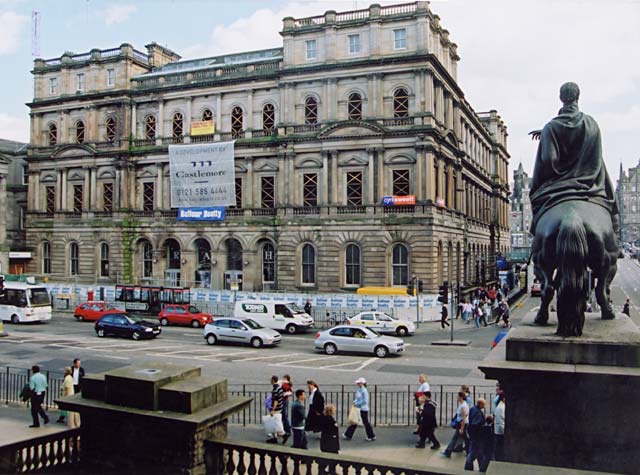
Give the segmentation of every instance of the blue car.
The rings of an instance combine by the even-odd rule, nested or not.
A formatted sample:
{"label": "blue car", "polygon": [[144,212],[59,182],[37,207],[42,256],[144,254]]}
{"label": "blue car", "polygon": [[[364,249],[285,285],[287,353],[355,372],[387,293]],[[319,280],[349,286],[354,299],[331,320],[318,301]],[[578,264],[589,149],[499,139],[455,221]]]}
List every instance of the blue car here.
{"label": "blue car", "polygon": [[95,325],[95,330],[98,337],[104,337],[109,335],[135,339],[136,340],[145,339],[152,339],[158,336],[161,332],[159,324],[142,320],[135,320],[125,313],[120,312],[118,313],[110,313],[105,315],[98,320]]}

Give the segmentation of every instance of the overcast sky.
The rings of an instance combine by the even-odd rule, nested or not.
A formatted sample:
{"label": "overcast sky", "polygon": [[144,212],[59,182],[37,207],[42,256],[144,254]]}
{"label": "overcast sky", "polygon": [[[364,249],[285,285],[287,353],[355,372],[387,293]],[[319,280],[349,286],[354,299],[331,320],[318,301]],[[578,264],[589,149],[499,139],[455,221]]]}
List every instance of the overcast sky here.
{"label": "overcast sky", "polygon": [[[508,127],[512,171],[521,160],[526,170],[532,172],[536,146],[527,136],[527,132],[539,127],[556,114],[559,107],[558,90],[564,81],[576,81],[581,87],[581,109],[596,118],[602,130],[605,157],[612,179],[617,180],[620,162],[626,168],[636,165],[640,158],[639,142],[640,116],[640,0],[448,0],[431,2],[431,10],[440,16],[442,25],[450,31],[450,37],[459,47],[459,82],[475,111],[498,110]],[[128,41],[141,51],[150,40],[166,45],[186,58],[280,46],[281,19],[288,15],[297,17],[321,14],[327,9],[348,10],[367,7],[371,2],[348,0],[314,1],[258,0],[120,0],[0,0],[0,69],[2,73],[0,92],[0,138],[28,141],[28,109],[24,104],[32,99],[32,44],[31,11],[38,10],[41,16],[39,39],[40,57],[58,57],[65,51],[83,52],[95,47],[107,49]]]}

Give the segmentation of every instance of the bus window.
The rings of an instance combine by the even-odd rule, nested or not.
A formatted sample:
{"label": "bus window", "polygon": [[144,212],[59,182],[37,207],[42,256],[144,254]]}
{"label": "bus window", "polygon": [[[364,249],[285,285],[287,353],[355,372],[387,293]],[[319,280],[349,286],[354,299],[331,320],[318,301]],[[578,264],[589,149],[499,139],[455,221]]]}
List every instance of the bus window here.
{"label": "bus window", "polygon": [[164,303],[173,303],[172,298],[172,289],[163,289],[161,293],[161,301]]}
{"label": "bus window", "polygon": [[24,290],[6,289],[5,294],[6,304],[18,307],[27,307],[27,299]]}
{"label": "bus window", "polygon": [[173,298],[175,303],[182,303],[182,291],[179,289],[175,289],[173,292]]}
{"label": "bus window", "polygon": [[140,287],[134,287],[133,292],[133,300],[136,301],[140,301],[141,299],[141,291]]}
{"label": "bus window", "polygon": [[182,299],[183,303],[190,303],[190,290],[188,289],[183,289],[182,292]]}
{"label": "bus window", "polygon": [[46,288],[33,288],[29,290],[28,296],[32,306],[47,306],[51,305],[50,298]]}
{"label": "bus window", "polygon": [[116,286],[115,293],[115,300],[118,301],[122,301],[123,297],[123,287],[121,286]]}
{"label": "bus window", "polygon": [[134,289],[129,287],[125,288],[124,289],[124,301],[126,302],[130,302],[135,301],[133,297],[134,297]]}
{"label": "bus window", "polygon": [[149,302],[149,294],[150,290],[147,288],[141,288],[140,295],[140,301],[147,303]]}

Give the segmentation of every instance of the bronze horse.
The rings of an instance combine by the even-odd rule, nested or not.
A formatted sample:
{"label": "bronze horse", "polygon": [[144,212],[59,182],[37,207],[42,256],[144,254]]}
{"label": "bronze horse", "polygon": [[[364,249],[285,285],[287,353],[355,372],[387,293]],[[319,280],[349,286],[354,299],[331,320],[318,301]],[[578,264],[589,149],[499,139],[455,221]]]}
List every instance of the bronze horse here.
{"label": "bronze horse", "polygon": [[541,283],[542,297],[541,305],[534,322],[543,325],[547,323],[549,316],[549,305],[554,295],[554,291],[558,291],[557,304],[558,325],[556,334],[564,337],[581,336],[583,330],[589,285],[588,269],[591,269],[596,282],[595,289],[596,298],[601,310],[601,319],[614,319],[615,315],[610,302],[610,285],[617,271],[618,247],[609,210],[595,203],[579,200],[570,200],[559,203],[548,210],[539,218],[536,224],[531,256],[534,264],[534,273]]}

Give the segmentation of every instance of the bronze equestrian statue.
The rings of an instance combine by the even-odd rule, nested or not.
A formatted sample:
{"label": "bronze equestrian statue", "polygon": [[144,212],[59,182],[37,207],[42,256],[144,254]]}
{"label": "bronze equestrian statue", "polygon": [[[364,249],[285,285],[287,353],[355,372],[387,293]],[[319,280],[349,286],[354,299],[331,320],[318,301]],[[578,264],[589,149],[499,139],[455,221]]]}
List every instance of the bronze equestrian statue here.
{"label": "bronze equestrian statue", "polygon": [[589,268],[596,282],[595,291],[597,301],[601,308],[601,319],[613,319],[615,315],[609,299],[611,282],[616,274],[619,246],[617,241],[618,215],[614,192],[602,156],[601,137],[598,125],[592,117],[579,111],[578,102],[580,92],[577,84],[568,82],[561,86],[560,96],[563,106],[556,117],[546,124],[544,128],[530,133],[534,139],[540,140],[535,163],[530,193],[533,214],[531,231],[534,236],[531,255],[535,275],[542,283],[542,301],[534,323],[544,325],[548,323],[550,302],[557,290],[558,335],[565,337],[580,336],[584,325],[589,283]]}

